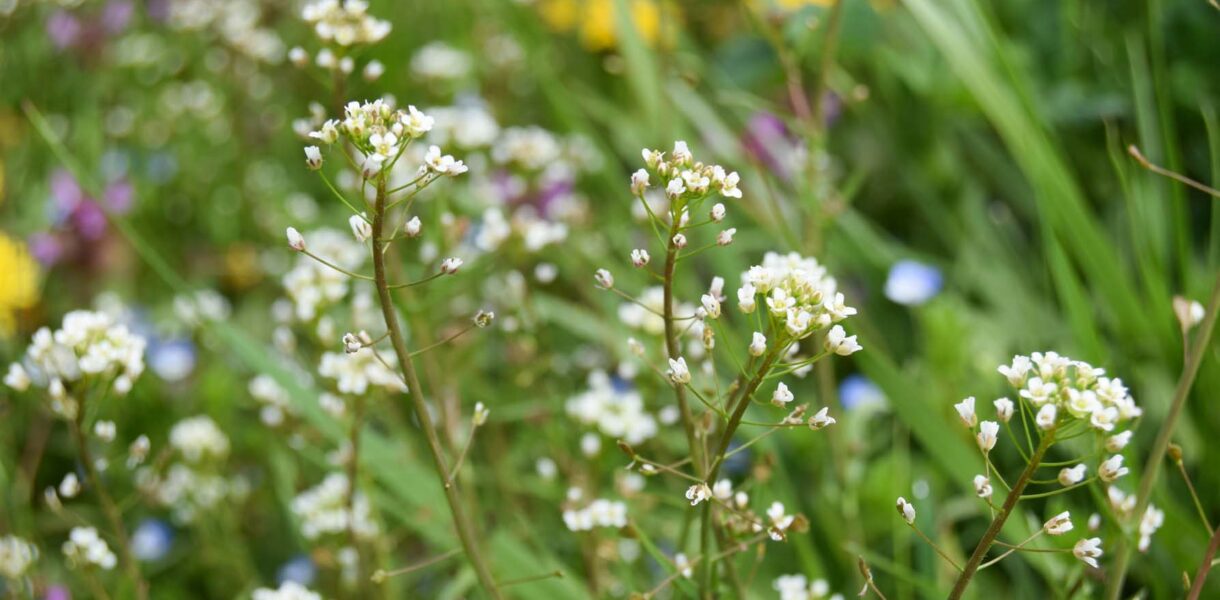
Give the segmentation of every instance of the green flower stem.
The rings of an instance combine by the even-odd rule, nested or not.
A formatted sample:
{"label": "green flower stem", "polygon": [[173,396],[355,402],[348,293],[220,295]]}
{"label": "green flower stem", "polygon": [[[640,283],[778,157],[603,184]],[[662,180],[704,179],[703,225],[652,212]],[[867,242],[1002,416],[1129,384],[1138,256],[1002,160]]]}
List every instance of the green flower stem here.
{"label": "green flower stem", "polygon": [[[1220,274],[1218,274],[1208,304],[1205,317],[1198,330],[1188,353],[1168,412],[1145,464],[1137,494],[1136,507],[1132,513],[1138,519],[1145,513],[1151,498],[1152,489],[1165,456],[1175,428],[1210,342],[1220,306]],[[1119,540],[1116,552],[1117,557],[1108,580],[1105,597],[1110,600],[1117,600],[1121,593],[1134,548],[1123,535]]]}
{"label": "green flower stem", "polygon": [[[375,282],[388,334],[396,354],[408,389],[408,393],[434,463],[435,471],[445,495],[460,542],[486,594],[496,600],[502,598],[486,559],[478,547],[479,536],[467,514],[456,485],[445,485],[449,471],[439,437],[430,416],[421,385],[405,342],[387,280],[386,261],[383,250],[384,242],[374,241],[372,252],[374,264]],[[384,174],[378,179],[373,222],[373,240],[381,240],[386,219],[386,182]]]}
{"label": "green flower stem", "polygon": [[960,600],[973,576],[979,568],[993,543],[1016,506],[1024,489],[1036,471],[1041,460],[1054,441],[1055,436],[1053,428],[1043,436],[1026,467],[1011,489],[1004,503],[975,549],[958,578],[949,596],[951,600]]}

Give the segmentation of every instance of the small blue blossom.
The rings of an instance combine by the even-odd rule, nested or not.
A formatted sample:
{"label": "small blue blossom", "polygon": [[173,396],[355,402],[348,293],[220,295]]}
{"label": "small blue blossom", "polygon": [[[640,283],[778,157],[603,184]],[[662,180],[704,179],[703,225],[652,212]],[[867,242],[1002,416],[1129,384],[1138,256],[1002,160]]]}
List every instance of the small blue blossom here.
{"label": "small blue blossom", "polygon": [[917,306],[925,303],[939,293],[943,285],[943,276],[939,269],[913,260],[902,260],[893,265],[888,275],[884,290],[887,298],[896,303],[909,306]]}
{"label": "small blue blossom", "polygon": [[138,560],[149,562],[159,561],[167,555],[173,545],[174,532],[170,525],[158,519],[149,518],[142,521],[133,533],[131,541],[133,553]]}
{"label": "small blue blossom", "polygon": [[859,374],[851,374],[843,379],[839,388],[840,401],[844,409],[849,411],[861,408],[884,405],[886,399],[884,393],[875,383],[863,375]]}

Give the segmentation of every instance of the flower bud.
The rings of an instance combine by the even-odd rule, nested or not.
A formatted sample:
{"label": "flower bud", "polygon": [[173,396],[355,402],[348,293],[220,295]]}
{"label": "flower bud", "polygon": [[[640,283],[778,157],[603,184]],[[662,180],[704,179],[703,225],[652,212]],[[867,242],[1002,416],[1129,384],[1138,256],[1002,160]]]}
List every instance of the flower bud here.
{"label": "flower bud", "polygon": [[302,235],[293,227],[288,227],[286,233],[289,245],[292,249],[299,252],[303,252],[306,247],[305,241]]}

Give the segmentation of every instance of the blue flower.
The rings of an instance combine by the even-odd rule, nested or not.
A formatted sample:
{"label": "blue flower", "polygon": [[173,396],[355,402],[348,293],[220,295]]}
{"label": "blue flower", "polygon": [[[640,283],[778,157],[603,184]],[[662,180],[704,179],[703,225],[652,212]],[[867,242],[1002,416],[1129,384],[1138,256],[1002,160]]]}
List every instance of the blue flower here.
{"label": "blue flower", "polygon": [[892,266],[885,285],[885,296],[895,303],[911,306],[920,305],[926,302],[936,295],[941,290],[943,283],[943,275],[937,268],[912,260],[902,260]]}
{"label": "blue flower", "polygon": [[306,586],[312,583],[316,576],[316,568],[311,558],[305,554],[300,554],[282,565],[277,574],[277,580],[281,585],[285,582],[290,581]]}
{"label": "blue flower", "polygon": [[173,546],[174,530],[166,522],[156,519],[150,518],[142,521],[134,532],[131,539],[132,551],[138,560],[149,562],[158,561],[165,557]]}
{"label": "blue flower", "polygon": [[840,385],[839,390],[840,401],[844,409],[848,411],[866,407],[879,406],[884,404],[886,400],[885,396],[881,389],[868,378],[860,374],[853,374],[844,378]]}
{"label": "blue flower", "polygon": [[157,375],[168,382],[178,382],[189,376],[195,368],[196,360],[196,353],[193,345],[189,339],[176,339],[154,343],[150,349],[148,358],[150,366]]}

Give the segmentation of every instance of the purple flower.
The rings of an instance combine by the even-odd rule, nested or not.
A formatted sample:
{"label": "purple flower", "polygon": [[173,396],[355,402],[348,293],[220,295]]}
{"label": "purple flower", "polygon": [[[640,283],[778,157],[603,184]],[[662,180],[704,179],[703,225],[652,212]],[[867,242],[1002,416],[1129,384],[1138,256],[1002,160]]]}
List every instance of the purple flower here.
{"label": "purple flower", "polygon": [[134,189],[131,183],[126,179],[119,179],[108,186],[105,191],[104,196],[105,205],[109,211],[119,214],[124,214],[130,211],[134,198]]}
{"label": "purple flower", "polygon": [[64,169],[57,169],[52,173],[49,184],[51,197],[54,203],[54,207],[58,215],[66,215],[72,212],[86,197],[84,192],[70,172]]}
{"label": "purple flower", "polygon": [[44,596],[44,600],[71,600],[72,596],[67,586],[55,584],[48,587]]}
{"label": "purple flower", "polygon": [[106,232],[107,222],[106,216],[103,210],[96,202],[87,199],[78,204],[71,215],[71,221],[80,236],[89,241],[95,241],[101,238]]}
{"label": "purple flower", "polygon": [[46,23],[46,31],[53,45],[59,50],[63,50],[78,43],[81,37],[83,26],[75,16],[65,10],[57,10],[48,19]]}
{"label": "purple flower", "polygon": [[44,267],[49,267],[55,265],[62,259],[65,250],[62,243],[52,234],[43,232],[31,235],[28,240],[31,255]]}
{"label": "purple flower", "polygon": [[101,21],[103,27],[107,33],[114,34],[121,33],[128,25],[131,21],[134,13],[134,6],[131,0],[112,0],[106,4],[102,10]]}
{"label": "purple flower", "polygon": [[760,163],[784,179],[789,179],[793,171],[791,158],[797,150],[796,143],[782,119],[770,112],[758,112],[751,117],[747,125],[741,141],[744,149],[753,161]]}

